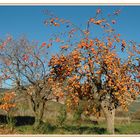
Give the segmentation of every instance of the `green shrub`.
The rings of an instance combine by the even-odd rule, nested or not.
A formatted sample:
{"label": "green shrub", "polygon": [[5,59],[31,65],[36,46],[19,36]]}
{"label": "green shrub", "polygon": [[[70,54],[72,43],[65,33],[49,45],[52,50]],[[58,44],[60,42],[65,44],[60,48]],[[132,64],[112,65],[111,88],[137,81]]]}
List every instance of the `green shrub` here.
{"label": "green shrub", "polygon": [[39,126],[40,127],[36,129],[35,132],[37,134],[52,134],[56,127],[52,125],[48,122],[44,123],[43,123]]}
{"label": "green shrub", "polygon": [[58,124],[61,126],[63,125],[67,117],[66,107],[64,106],[63,106],[60,111],[58,116],[57,119]]}
{"label": "green shrub", "polygon": [[16,119],[15,121],[14,117],[12,117],[12,116],[8,114],[6,117],[8,127],[12,130],[10,131],[13,131],[16,123]]}
{"label": "green shrub", "polygon": [[77,121],[75,122],[79,121],[78,122],[81,121],[81,116],[83,112],[83,109],[81,105],[79,105],[75,110],[73,117],[74,117],[74,121]]}

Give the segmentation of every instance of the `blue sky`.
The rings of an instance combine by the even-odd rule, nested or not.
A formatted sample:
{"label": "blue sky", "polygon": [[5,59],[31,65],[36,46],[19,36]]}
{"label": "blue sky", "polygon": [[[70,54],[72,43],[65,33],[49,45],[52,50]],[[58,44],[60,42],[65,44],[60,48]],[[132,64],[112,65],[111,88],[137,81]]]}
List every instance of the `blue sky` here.
{"label": "blue sky", "polygon": [[[96,12],[96,9],[101,8],[103,13],[103,15],[107,16],[108,14],[112,13],[116,10],[120,9],[121,10],[121,14],[117,17],[117,23],[115,26],[116,31],[121,34],[124,39],[128,40],[132,39],[140,43],[139,36],[140,38],[140,6],[88,6],[0,6],[0,38],[5,38],[7,34],[11,34],[14,38],[18,38],[20,36],[25,35],[31,40],[35,40],[41,42],[47,41],[49,35],[52,33],[51,30],[44,25],[44,21],[47,17],[47,16],[43,14],[43,10],[47,9],[51,11],[59,17],[64,18],[71,21],[78,26],[83,27],[87,21],[90,17],[94,17]],[[93,31],[98,37],[99,33],[98,31]]]}
{"label": "blue sky", "polygon": [[87,19],[94,16],[97,8],[101,8],[105,16],[106,15],[118,9],[121,9],[122,13],[121,11],[120,17],[119,15],[117,19],[117,24],[115,25],[116,31],[123,35],[121,36],[127,40],[131,39],[135,40],[140,43],[139,39],[140,35],[140,6],[0,6],[0,38],[2,38],[6,36],[6,34],[10,34],[14,36],[15,38],[19,36],[24,34],[31,40],[46,41],[47,36],[50,34],[50,31],[43,23],[46,18],[46,14],[45,16],[42,11],[46,9],[50,10],[55,14],[62,18],[64,18],[70,20],[74,23],[79,26],[82,24],[86,23]]}

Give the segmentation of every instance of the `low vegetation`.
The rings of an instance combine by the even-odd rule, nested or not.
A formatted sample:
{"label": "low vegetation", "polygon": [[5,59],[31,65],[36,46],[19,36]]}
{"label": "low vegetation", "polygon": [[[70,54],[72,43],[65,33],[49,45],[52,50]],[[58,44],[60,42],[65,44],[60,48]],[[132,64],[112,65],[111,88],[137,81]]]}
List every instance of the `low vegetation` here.
{"label": "low vegetation", "polygon": [[[81,111],[80,107],[77,111],[78,112],[72,113],[72,112],[67,114],[64,105],[54,102],[49,102],[47,106],[52,109],[46,111],[44,118],[44,120],[37,129],[35,129],[33,124],[34,124],[35,119],[30,113],[30,116],[27,116],[25,111],[24,116],[16,116],[19,115],[17,110],[17,113],[15,110],[15,117],[12,117],[12,122],[9,124],[7,120],[5,115],[1,115],[0,118],[0,134],[22,134],[20,135],[27,134],[41,134],[46,135],[51,134],[53,135],[58,134],[66,134],[64,135],[74,134],[91,135],[96,134],[96,135],[100,134],[104,135],[108,134],[107,130],[106,129],[106,125],[105,118],[101,116],[98,120],[97,118],[93,116],[88,117],[84,117],[81,115]],[[135,119],[129,120],[128,121],[128,116],[126,117],[125,113],[122,112],[124,111],[119,111],[115,113],[117,114],[117,115],[115,119],[115,134],[140,134],[140,121]],[[26,108],[26,104],[21,104],[23,105],[22,107]],[[135,113],[133,113],[132,116],[135,116]],[[138,105],[137,108],[138,110]],[[27,113],[29,112],[28,110]],[[13,126],[15,127],[10,127]]]}

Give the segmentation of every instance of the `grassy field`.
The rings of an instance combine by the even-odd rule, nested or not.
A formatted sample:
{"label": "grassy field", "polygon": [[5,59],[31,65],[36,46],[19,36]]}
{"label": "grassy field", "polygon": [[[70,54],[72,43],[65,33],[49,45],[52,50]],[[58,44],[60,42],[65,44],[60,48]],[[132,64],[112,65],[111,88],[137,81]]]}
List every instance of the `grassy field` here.
{"label": "grassy field", "polygon": [[[75,123],[71,123],[71,125],[66,125],[68,124],[62,125],[64,126],[53,125],[49,123],[44,123],[36,130],[34,130],[32,125],[27,125],[15,127],[13,130],[11,130],[7,127],[6,127],[0,131],[2,135],[3,134],[36,134],[43,134],[48,135],[46,134],[57,135],[72,135],[76,134],[85,135],[100,135],[107,134],[105,124],[94,125],[92,124],[84,123],[80,124],[80,125]],[[138,123],[133,123],[122,125],[115,125],[115,134],[132,134],[132,135],[136,134],[140,134],[140,122]]]}
{"label": "grassy field", "polygon": [[[104,118],[100,118],[98,122],[98,124],[94,124],[92,120],[96,119],[93,117],[91,117],[77,121],[73,118],[73,114],[69,114],[69,115],[65,121],[60,124],[61,117],[61,112],[63,105],[59,103],[53,102],[48,102],[46,110],[44,116],[44,122],[37,130],[33,129],[34,118],[31,113],[29,109],[27,104],[21,104],[21,101],[20,104],[22,106],[18,106],[19,108],[12,113],[17,115],[15,116],[18,116],[14,118],[16,119],[14,129],[10,128],[5,121],[5,120],[4,116],[0,116],[0,134],[23,134],[21,135],[28,134],[43,134],[48,135],[46,134],[57,135],[75,135],[79,134],[84,135],[102,135],[107,134],[105,121]],[[129,112],[120,111],[116,112],[115,125],[115,133],[116,135],[121,134],[131,134],[133,135],[140,134],[140,121],[136,122],[128,121],[127,119],[130,114],[138,110],[140,104],[138,104],[134,103],[130,108]]]}
{"label": "grassy field", "polygon": [[[34,118],[32,117],[27,116],[25,117],[16,117],[16,122],[12,130],[10,126],[6,123],[1,123],[0,128],[0,134],[19,134],[23,135],[34,134],[32,135],[42,134],[49,135],[47,134],[56,135],[78,135],[76,134],[85,135],[103,135],[108,134],[106,130],[106,124],[104,119],[103,118],[98,121],[98,124],[95,124],[89,119],[84,120],[76,121],[72,119],[66,119],[60,126],[60,124],[56,117],[54,121],[54,118],[48,119],[49,120],[45,123],[42,123],[38,129],[34,129],[33,126]],[[115,133],[116,135],[123,134],[131,134],[133,135],[140,134],[140,121],[136,122],[126,122],[124,118],[116,118],[115,121]]]}

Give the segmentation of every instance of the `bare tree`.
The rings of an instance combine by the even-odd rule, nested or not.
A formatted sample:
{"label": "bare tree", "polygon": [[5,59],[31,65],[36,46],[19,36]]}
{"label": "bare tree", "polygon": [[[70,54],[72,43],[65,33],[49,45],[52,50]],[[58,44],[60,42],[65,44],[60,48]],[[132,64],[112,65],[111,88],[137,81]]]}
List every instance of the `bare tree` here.
{"label": "bare tree", "polygon": [[34,114],[35,118],[35,127],[37,127],[40,123],[42,119],[44,113],[44,109],[46,102],[53,99],[54,97],[52,94],[53,86],[51,86],[55,83],[52,83],[49,77],[48,66],[48,50],[45,43],[44,44],[43,42],[41,46],[38,46],[38,44],[34,42],[30,43],[25,37],[23,37],[18,40],[13,40],[12,37],[8,37],[5,41],[1,41],[2,46],[1,47],[0,57],[1,63],[1,75],[3,83],[2,84],[3,86],[7,86],[10,88],[14,88],[14,90],[20,94],[24,94],[27,98],[30,106]]}

